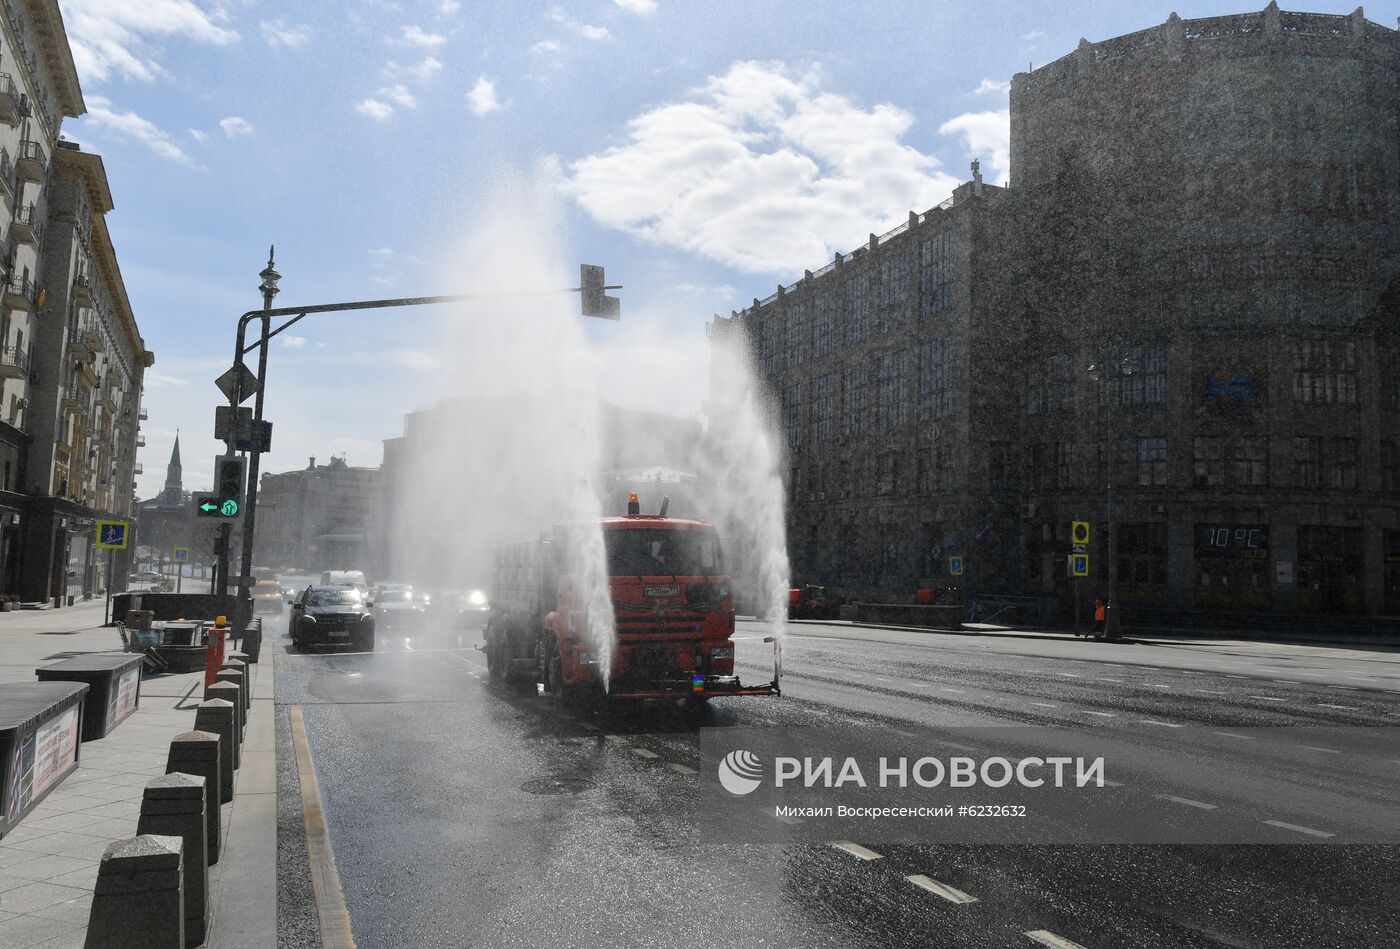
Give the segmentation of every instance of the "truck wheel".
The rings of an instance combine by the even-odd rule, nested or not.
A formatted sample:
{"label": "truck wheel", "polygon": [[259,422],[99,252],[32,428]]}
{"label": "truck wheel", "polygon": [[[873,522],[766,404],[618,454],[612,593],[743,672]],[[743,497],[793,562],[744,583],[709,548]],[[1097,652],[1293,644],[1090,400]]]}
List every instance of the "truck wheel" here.
{"label": "truck wheel", "polygon": [[558,707],[572,707],[575,703],[577,689],[564,683],[562,668],[562,658],[558,642],[556,639],[547,655],[545,673],[546,691],[552,702]]}
{"label": "truck wheel", "polygon": [[502,652],[503,643],[492,644],[488,642],[486,652],[489,679],[502,683],[507,677],[506,662]]}

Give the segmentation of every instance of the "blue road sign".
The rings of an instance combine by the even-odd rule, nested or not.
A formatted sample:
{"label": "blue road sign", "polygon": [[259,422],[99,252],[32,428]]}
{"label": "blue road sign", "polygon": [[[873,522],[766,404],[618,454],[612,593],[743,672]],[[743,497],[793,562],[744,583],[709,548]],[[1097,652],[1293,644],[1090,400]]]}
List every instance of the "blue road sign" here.
{"label": "blue road sign", "polygon": [[189,548],[185,547],[173,547],[172,558],[176,563],[187,562],[189,559]]}
{"label": "blue road sign", "polygon": [[97,525],[98,533],[95,546],[100,549],[126,549],[128,545],[128,536],[129,523],[124,521],[99,521]]}
{"label": "blue road sign", "polygon": [[962,576],[964,572],[964,558],[960,556],[953,556],[948,559],[949,571],[950,575],[955,576]]}

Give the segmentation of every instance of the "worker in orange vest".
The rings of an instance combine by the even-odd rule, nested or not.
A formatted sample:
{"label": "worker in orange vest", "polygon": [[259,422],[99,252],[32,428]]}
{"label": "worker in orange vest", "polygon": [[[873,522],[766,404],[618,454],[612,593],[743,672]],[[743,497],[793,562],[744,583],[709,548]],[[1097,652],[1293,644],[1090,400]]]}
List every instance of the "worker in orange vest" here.
{"label": "worker in orange vest", "polygon": [[1094,618],[1095,638],[1103,638],[1105,633],[1106,610],[1105,605],[1101,597],[1096,597],[1094,609]]}

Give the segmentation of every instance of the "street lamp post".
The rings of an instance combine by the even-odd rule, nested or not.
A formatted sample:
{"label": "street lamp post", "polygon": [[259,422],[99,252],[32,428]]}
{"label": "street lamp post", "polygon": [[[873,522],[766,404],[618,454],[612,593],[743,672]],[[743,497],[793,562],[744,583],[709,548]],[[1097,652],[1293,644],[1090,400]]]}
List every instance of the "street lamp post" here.
{"label": "street lamp post", "polygon": [[[241,578],[251,576],[263,414],[270,340],[311,314],[471,302],[500,301],[580,293],[583,316],[619,320],[619,299],[605,295],[607,290],[623,289],[621,285],[606,285],[602,266],[581,265],[580,286],[553,290],[443,295],[336,303],[277,308],[271,306],[282,276],[274,267],[274,248],[270,248],[268,264],[260,273],[263,308],[243,313],[237,325],[233,370],[234,381],[230,393],[230,421],[226,438],[227,454],[233,455],[238,448],[238,409],[249,390],[243,357],[256,348],[259,352],[258,367],[254,381],[255,405],[248,449],[249,463],[245,492]],[[251,587],[240,585],[235,614],[241,629],[251,616]],[[229,549],[225,542],[221,578],[215,582],[220,592],[227,593]],[[262,322],[259,340],[246,345],[247,327],[255,318]],[[282,317],[289,318],[274,329],[271,320]]]}
{"label": "street lamp post", "polygon": [[[1106,456],[1105,517],[1108,581],[1104,636],[1108,639],[1118,639],[1121,634],[1121,620],[1118,607],[1118,539],[1114,515],[1114,482],[1119,451],[1117,425],[1117,418],[1110,408],[1109,438]],[[1132,374],[1133,367],[1126,357],[1118,366],[1110,367],[1098,364],[1089,365],[1087,372],[1090,377],[1101,385],[1111,383],[1114,377],[1106,370],[1115,368],[1120,376]],[[1097,432],[1102,436],[1105,398],[1112,395],[1111,390],[1106,393],[1101,389],[1096,395]]]}

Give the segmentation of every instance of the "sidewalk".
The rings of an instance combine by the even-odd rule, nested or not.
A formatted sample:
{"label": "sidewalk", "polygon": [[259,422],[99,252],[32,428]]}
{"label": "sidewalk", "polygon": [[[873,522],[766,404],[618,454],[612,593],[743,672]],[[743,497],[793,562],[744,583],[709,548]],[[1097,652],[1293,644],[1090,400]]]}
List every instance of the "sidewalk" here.
{"label": "sidewalk", "polygon": [[[79,745],[79,766],[0,842],[0,945],[8,949],[83,947],[99,861],[110,841],[135,834],[143,788],[149,778],[164,774],[169,742],[176,734],[193,728],[195,709],[202,697],[203,673],[145,677],[137,710],[104,739]],[[273,668],[253,665],[253,699],[233,803],[222,805],[224,853],[210,870],[208,945],[231,946],[275,945],[275,775],[272,733]],[[0,682],[34,682],[34,668],[80,653],[121,651],[117,630],[102,627],[104,602],[96,600],[62,609],[13,613],[0,619]]]}

